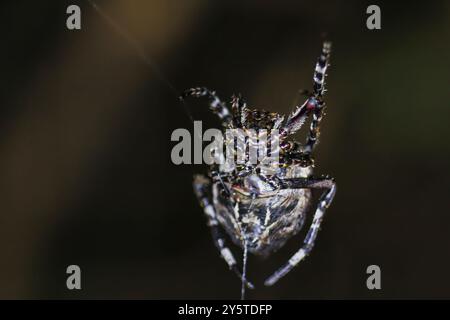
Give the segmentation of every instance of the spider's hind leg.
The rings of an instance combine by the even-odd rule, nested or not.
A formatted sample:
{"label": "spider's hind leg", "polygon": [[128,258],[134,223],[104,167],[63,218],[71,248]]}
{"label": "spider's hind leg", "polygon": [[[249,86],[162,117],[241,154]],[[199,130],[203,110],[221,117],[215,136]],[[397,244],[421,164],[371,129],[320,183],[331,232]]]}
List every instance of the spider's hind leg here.
{"label": "spider's hind leg", "polygon": [[236,261],[231,251],[225,244],[225,240],[217,219],[215,210],[211,202],[208,192],[210,184],[210,180],[206,177],[202,175],[195,175],[193,185],[194,190],[199,202],[202,207],[207,218],[208,224],[210,228],[213,239],[215,245],[219,251],[221,256],[226,262],[231,270],[245,283],[248,288],[253,289],[254,287],[252,283],[243,278],[242,274],[238,268]]}
{"label": "spider's hind leg", "polygon": [[304,240],[303,246],[293,255],[287,263],[280,268],[265,281],[265,286],[271,286],[293,269],[298,264],[309,254],[313,247],[325,213],[325,211],[331,203],[334,197],[336,190],[336,185],[333,179],[328,177],[323,178],[295,178],[282,180],[282,188],[287,189],[306,188],[321,189],[325,189],[325,190],[319,200],[319,203],[316,209],[311,226]]}

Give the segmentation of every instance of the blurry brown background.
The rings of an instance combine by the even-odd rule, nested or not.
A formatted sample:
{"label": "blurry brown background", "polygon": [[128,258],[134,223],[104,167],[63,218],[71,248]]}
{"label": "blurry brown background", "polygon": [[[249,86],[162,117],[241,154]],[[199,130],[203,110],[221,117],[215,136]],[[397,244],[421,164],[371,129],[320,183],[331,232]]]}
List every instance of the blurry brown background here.
{"label": "blurry brown background", "polygon": [[[334,175],[339,187],[312,255],[276,286],[265,289],[261,282],[301,245],[301,235],[293,239],[280,252],[266,260],[250,257],[249,276],[257,285],[248,298],[450,298],[450,207],[448,201],[450,182],[449,67],[450,5],[444,1],[399,2],[375,1],[382,9],[382,31],[368,31],[365,26],[369,2],[355,1],[219,1],[196,0],[98,1],[99,5],[138,42],[177,91],[202,84],[216,90],[224,100],[240,91],[252,106],[285,113],[294,106],[298,89],[311,87],[312,74],[324,30],[334,44],[328,87],[328,108],[316,154],[317,173]],[[214,247],[202,213],[191,190],[192,173],[205,171],[203,166],[174,166],[170,161],[170,133],[177,127],[193,128],[174,93],[136,53],[135,49],[84,1],[9,1],[1,3],[0,170],[0,298],[239,298],[240,282],[223,263]],[[82,31],[70,31],[65,28],[67,5],[78,4],[82,11]],[[66,267],[74,263],[82,268],[82,291],[66,290]],[[382,291],[366,290],[366,267],[374,263],[382,268]],[[188,101],[195,118],[204,120],[205,126],[218,126],[218,121],[208,112],[204,101]]]}

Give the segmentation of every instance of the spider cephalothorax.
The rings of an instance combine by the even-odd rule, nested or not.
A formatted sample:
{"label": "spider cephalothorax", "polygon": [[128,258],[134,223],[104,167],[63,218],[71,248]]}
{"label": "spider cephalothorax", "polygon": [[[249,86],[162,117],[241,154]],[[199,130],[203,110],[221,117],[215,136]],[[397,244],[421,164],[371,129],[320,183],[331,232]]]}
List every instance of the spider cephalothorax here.
{"label": "spider cephalothorax", "polygon": [[[247,251],[259,255],[266,256],[283,246],[287,240],[300,231],[304,223],[307,211],[312,205],[312,189],[320,189],[324,190],[315,211],[312,223],[307,233],[302,247],[291,257],[289,261],[265,281],[265,285],[272,285],[291,270],[295,266],[311,251],[323,218],[324,213],[332,201],[336,190],[336,186],[333,179],[327,176],[312,177],[313,163],[311,154],[317,141],[324,108],[323,96],[324,92],[324,81],[329,63],[331,43],[325,42],[314,72],[314,85],[312,93],[306,93],[307,99],[286,118],[276,113],[248,108],[241,96],[233,96],[231,103],[231,111],[213,92],[205,88],[193,88],[185,91],[182,96],[207,97],[210,102],[210,108],[222,121],[224,129],[240,129],[244,136],[250,129],[257,130],[279,131],[279,160],[275,164],[259,163],[255,164],[250,162],[247,157],[245,162],[234,166],[219,164],[210,165],[209,176],[197,175],[194,179],[194,190],[203,208],[211,228],[215,244],[231,269],[235,271],[248,286],[253,287],[242,275],[231,252],[225,244],[222,229],[226,231],[233,242]],[[309,116],[312,116],[310,128],[306,143],[302,144],[293,139],[292,135],[299,130]]]}

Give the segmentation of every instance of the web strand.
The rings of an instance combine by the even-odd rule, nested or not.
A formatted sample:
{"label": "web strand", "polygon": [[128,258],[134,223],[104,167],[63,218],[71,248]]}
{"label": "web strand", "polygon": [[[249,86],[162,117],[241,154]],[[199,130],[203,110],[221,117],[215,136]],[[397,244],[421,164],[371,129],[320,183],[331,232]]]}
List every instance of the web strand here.
{"label": "web strand", "polygon": [[[132,47],[137,56],[151,69],[160,82],[164,83],[178,99],[180,92],[172,82],[162,73],[157,64],[145,51],[141,45],[128,33],[108,14],[99,6],[92,0],[87,0],[92,7],[105,21],[111,29],[112,29],[127,42],[130,47]],[[185,112],[193,124],[194,121],[192,115],[184,99],[179,99],[183,106]]]}

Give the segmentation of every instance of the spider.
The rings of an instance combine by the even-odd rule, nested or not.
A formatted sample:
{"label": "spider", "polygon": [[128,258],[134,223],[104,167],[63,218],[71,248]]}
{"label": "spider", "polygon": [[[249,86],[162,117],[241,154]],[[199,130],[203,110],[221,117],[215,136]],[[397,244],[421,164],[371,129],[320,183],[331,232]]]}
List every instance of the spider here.
{"label": "spider", "polygon": [[[231,251],[226,245],[223,229],[227,232],[232,241],[244,250],[244,271],[247,251],[256,255],[267,256],[282,247],[287,240],[299,232],[304,224],[308,209],[312,202],[312,189],[319,189],[323,190],[314,214],[312,222],[301,247],[288,261],[265,280],[265,286],[271,286],[288,273],[306,257],[312,250],[326,210],[333,200],[336,190],[334,179],[328,176],[313,177],[314,162],[311,154],[318,141],[319,129],[325,105],[323,97],[325,91],[324,82],[329,62],[331,43],[326,41],[316,64],[313,79],[313,92],[303,91],[307,98],[302,105],[298,107],[284,121],[284,116],[262,110],[250,109],[240,95],[232,97],[231,110],[219,98],[214,92],[202,87],[188,89],[180,96],[181,100],[188,96],[208,98],[210,110],[221,119],[223,129],[263,129],[276,130],[280,131],[279,156],[279,163],[274,171],[262,164],[252,164],[238,165],[230,169],[216,163],[209,167],[209,176],[195,175],[193,183],[194,191],[202,207],[212,234],[213,240],[221,256],[247,287],[254,288],[253,284],[246,279],[245,271],[241,272]],[[306,143],[301,144],[293,139],[292,135],[299,130],[310,114],[312,118]]]}

